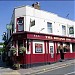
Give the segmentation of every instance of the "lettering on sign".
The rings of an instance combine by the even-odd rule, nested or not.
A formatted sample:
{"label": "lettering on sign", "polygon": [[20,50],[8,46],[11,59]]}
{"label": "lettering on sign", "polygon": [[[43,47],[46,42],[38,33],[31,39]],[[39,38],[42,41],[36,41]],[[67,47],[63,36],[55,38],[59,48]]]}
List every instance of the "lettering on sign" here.
{"label": "lettering on sign", "polygon": [[66,41],[71,41],[71,39],[66,38]]}
{"label": "lettering on sign", "polygon": [[53,37],[51,36],[45,36],[47,40],[48,39],[53,39]]}
{"label": "lettering on sign", "polygon": [[41,37],[38,35],[34,35],[34,37]]}
{"label": "lettering on sign", "polygon": [[53,38],[56,40],[65,40],[65,38],[55,37]]}
{"label": "lettering on sign", "polygon": [[[75,41],[75,39],[71,39],[62,37],[57,37],[49,36],[45,36],[46,37],[44,38],[51,40],[49,39],[54,40],[52,39],[60,41],[58,40],[62,41],[60,40],[65,41]],[[36,38],[40,38],[45,37],[43,36],[42,36],[34,34],[35,39]],[[19,37],[20,37],[20,36],[19,35]]]}

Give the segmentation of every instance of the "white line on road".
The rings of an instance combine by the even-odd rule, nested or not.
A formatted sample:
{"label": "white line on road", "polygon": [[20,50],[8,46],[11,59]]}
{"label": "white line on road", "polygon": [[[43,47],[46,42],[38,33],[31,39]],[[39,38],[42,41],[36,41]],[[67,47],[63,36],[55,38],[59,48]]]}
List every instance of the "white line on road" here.
{"label": "white line on road", "polygon": [[75,71],[73,72],[71,72],[64,75],[67,75],[75,73]]}

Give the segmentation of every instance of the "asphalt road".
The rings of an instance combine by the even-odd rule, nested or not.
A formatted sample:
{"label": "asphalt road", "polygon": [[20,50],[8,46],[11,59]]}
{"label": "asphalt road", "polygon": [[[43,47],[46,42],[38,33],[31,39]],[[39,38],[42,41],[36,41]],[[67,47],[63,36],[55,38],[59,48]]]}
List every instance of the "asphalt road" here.
{"label": "asphalt road", "polygon": [[52,70],[44,71],[37,74],[35,75],[75,75],[75,64],[70,64],[72,65],[67,65],[63,67],[63,66],[59,68],[56,68]]}

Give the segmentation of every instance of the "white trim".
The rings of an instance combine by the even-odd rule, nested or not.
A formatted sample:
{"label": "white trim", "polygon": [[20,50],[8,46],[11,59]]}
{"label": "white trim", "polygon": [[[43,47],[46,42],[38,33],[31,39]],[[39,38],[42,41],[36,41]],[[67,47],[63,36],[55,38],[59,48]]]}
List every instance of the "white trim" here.
{"label": "white trim", "polygon": [[48,54],[48,50],[47,41],[46,44],[46,54]]}
{"label": "white trim", "polygon": [[70,43],[70,53],[72,53],[72,43]]}
{"label": "white trim", "polygon": [[[45,52],[44,46],[44,41],[34,40],[33,43],[33,54],[44,54]],[[35,53],[35,43],[40,44],[42,44],[43,46],[43,53]]]}
{"label": "white trim", "polygon": [[18,41],[16,41],[16,47],[17,49],[16,54],[18,57]]}
{"label": "white trim", "polygon": [[31,42],[29,42],[29,51],[27,51],[27,40],[26,42],[26,54],[31,54]]}

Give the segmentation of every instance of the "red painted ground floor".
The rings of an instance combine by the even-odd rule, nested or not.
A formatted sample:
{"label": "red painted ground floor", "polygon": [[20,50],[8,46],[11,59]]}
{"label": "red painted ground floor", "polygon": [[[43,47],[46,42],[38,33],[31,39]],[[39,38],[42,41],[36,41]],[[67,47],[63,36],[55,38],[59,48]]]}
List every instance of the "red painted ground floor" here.
{"label": "red painted ground floor", "polygon": [[[20,64],[33,64],[46,63],[50,63],[55,62],[61,59],[61,53],[59,49],[58,51],[58,47],[60,47],[62,42],[62,45],[64,55],[64,59],[71,59],[75,58],[75,38],[69,37],[60,36],[45,34],[38,33],[28,32],[17,32],[19,33],[14,33],[10,38],[8,41],[6,48],[7,56],[12,57],[11,53],[10,52],[10,47],[13,46],[17,48],[16,55],[13,57],[16,57],[20,59]],[[22,45],[23,46],[26,48],[26,53],[25,51],[23,55],[19,54],[19,49]],[[12,60],[15,61],[15,59]]]}

